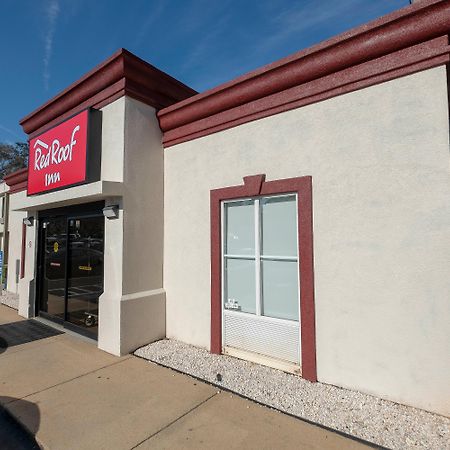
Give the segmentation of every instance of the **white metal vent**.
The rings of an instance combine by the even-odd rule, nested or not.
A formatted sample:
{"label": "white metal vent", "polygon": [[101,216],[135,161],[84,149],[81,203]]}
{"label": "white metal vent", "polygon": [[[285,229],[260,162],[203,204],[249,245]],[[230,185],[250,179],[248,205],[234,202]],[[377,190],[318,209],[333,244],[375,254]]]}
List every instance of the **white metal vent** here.
{"label": "white metal vent", "polygon": [[296,322],[284,321],[266,317],[240,313],[229,311],[224,311],[223,322],[223,345],[253,352],[298,364],[300,364],[300,335],[299,324]]}

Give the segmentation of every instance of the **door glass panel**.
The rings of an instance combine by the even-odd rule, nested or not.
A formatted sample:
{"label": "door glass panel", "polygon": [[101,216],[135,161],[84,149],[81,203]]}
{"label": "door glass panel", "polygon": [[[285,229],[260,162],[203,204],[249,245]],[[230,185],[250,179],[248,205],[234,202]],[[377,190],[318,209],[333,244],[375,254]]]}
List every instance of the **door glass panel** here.
{"label": "door glass panel", "polygon": [[261,198],[261,217],[262,239],[262,254],[276,256],[289,256],[293,257],[297,256],[297,209],[296,198],[293,194],[292,196],[274,197]]}
{"label": "door glass panel", "polygon": [[225,309],[235,310],[254,314],[256,310],[255,272],[255,261],[246,259],[234,259],[226,258],[226,275],[225,298],[224,305]]}
{"label": "door glass panel", "polygon": [[89,331],[92,335],[97,336],[98,332],[98,300],[103,291],[103,261],[104,239],[104,217],[96,217],[69,219],[69,255],[67,316],[66,320]]}
{"label": "door glass panel", "polygon": [[67,222],[65,217],[56,217],[44,221],[41,226],[41,236],[43,241],[41,261],[42,285],[40,300],[40,310],[64,321],[65,305],[65,280],[66,258],[67,245],[66,234],[66,228]]}
{"label": "door glass panel", "polygon": [[254,200],[244,200],[225,204],[225,227],[226,231],[225,250],[225,254],[240,255],[255,255],[255,239],[254,210]]}
{"label": "door glass panel", "polygon": [[263,297],[262,306],[262,315],[283,319],[299,321],[298,274],[298,266],[296,261],[281,261],[265,260],[261,262],[262,278],[262,293]]}

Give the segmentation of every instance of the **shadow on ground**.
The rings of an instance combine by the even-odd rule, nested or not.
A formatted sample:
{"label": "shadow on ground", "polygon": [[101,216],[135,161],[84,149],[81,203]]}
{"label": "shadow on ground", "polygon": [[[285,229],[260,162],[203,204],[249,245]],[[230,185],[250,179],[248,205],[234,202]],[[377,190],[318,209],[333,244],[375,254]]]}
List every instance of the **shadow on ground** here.
{"label": "shadow on ground", "polygon": [[0,354],[4,352],[7,348],[58,335],[63,333],[37,321],[32,319],[0,325]]}
{"label": "shadow on ground", "polygon": [[30,428],[26,430],[1,406],[0,407],[0,448],[3,450],[40,450],[39,446],[34,438],[39,428],[40,422],[40,414],[39,407],[34,403],[24,400],[10,397],[0,396],[0,405],[1,405],[14,402],[20,405],[21,410],[30,418]]}

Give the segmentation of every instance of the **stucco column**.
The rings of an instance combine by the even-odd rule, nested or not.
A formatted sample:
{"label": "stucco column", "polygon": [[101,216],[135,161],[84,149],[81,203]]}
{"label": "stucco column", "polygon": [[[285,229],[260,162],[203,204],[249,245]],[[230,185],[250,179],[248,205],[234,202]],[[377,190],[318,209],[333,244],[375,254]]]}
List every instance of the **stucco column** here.
{"label": "stucco column", "polygon": [[23,237],[23,243],[25,246],[23,255],[25,259],[24,264],[24,269],[23,278],[19,279],[18,291],[19,297],[19,307],[18,314],[26,318],[34,316],[35,302],[35,290],[34,286],[35,280],[35,269],[36,245],[37,221],[35,220],[36,214],[35,212],[28,212],[27,217],[32,218],[32,225],[22,227],[25,234]]}
{"label": "stucco column", "polygon": [[121,353],[125,354],[143,345],[165,337],[165,292],[163,287],[163,153],[161,133],[154,108],[127,97],[126,101],[125,118],[124,196],[123,251],[123,269],[120,330],[121,340]]}
{"label": "stucco column", "polygon": [[109,205],[119,204],[119,214],[118,218],[112,219],[105,219],[104,248],[104,291],[99,300],[99,316],[98,347],[101,349],[116,355],[120,355],[120,336],[121,332],[120,321],[120,306],[122,290],[122,282],[123,262],[122,258],[123,250],[123,210],[122,201],[119,197],[118,199],[108,199],[104,204]]}

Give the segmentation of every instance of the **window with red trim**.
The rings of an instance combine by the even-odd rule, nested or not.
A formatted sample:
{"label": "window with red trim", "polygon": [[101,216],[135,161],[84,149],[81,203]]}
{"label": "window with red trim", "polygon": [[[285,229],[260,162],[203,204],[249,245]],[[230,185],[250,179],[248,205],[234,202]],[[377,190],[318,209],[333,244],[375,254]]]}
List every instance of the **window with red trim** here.
{"label": "window with red trim", "polygon": [[[282,321],[295,323],[295,306],[288,298],[295,296],[296,289],[300,294],[300,327],[296,327],[301,350],[299,358],[303,377],[313,381],[317,380],[316,369],[314,295],[312,228],[312,177],[300,177],[266,182],[264,174],[244,178],[244,185],[212,190],[210,195],[211,207],[211,351],[220,354],[223,350],[223,321],[227,319],[222,313],[226,310],[238,310],[264,318],[264,310],[269,311],[274,328]],[[230,243],[230,238],[225,230],[230,216],[230,208],[243,207],[237,214],[248,217],[240,224],[248,230],[241,230],[241,244]],[[272,206],[277,202],[285,208],[285,219],[280,218],[283,213],[274,209],[272,217],[265,226],[277,225],[278,233],[291,234],[284,239],[278,239],[277,233],[264,237],[264,205]],[[249,267],[232,269],[237,278],[241,277],[244,295],[240,301],[229,297],[230,288],[230,261],[236,261]],[[270,275],[264,279],[264,261],[278,262],[272,269],[280,273],[270,282]],[[292,271],[282,268],[282,263],[294,263],[297,267],[297,285],[293,285]],[[283,333],[275,334],[273,345],[282,348],[284,342],[275,342],[284,339]],[[296,232],[297,252],[292,250],[292,229]],[[276,293],[284,283],[280,293],[283,297],[277,304]],[[264,304],[264,290],[268,295],[268,303]],[[253,223],[253,234],[250,232]],[[244,276],[245,269],[249,273]],[[224,308],[227,302],[229,308]],[[295,203],[294,214],[292,207]],[[277,245],[280,250],[276,252]],[[281,304],[287,302],[288,306]]]}

